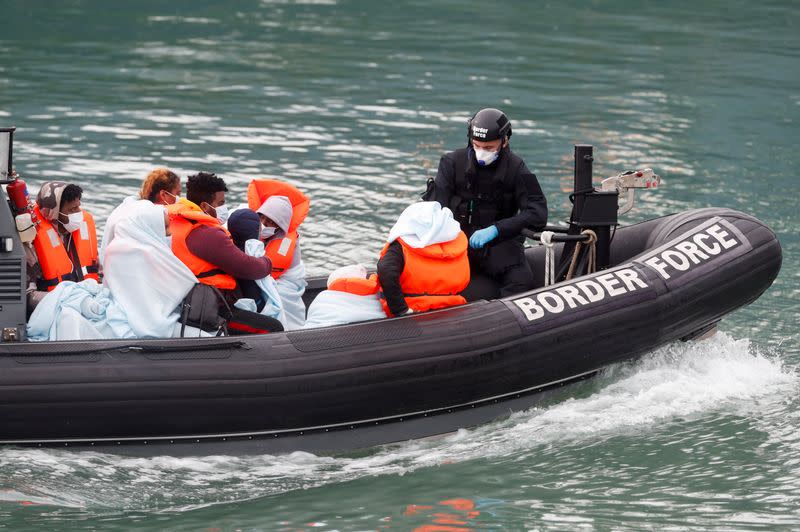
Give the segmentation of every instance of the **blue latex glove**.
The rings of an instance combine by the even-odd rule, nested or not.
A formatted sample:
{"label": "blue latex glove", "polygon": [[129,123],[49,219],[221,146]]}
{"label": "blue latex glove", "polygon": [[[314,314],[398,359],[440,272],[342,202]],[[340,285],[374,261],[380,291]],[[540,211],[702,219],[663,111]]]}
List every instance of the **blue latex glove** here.
{"label": "blue latex glove", "polygon": [[469,246],[474,249],[480,249],[493,240],[498,236],[498,229],[493,225],[474,232],[469,239]]}

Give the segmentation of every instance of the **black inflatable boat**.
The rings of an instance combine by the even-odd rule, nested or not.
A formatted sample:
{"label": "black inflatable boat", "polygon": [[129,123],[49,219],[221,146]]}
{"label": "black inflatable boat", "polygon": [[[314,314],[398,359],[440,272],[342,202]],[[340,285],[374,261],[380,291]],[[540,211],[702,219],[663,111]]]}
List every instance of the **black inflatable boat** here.
{"label": "black inflatable boat", "polygon": [[[450,432],[532,406],[550,391],[591,376],[604,366],[645,353],[665,343],[708,332],[726,314],[755,300],[774,280],[781,266],[781,249],[774,233],[756,218],[732,210],[711,208],[689,211],[614,230],[618,191],[604,195],[613,198],[613,217],[602,211],[610,203],[601,192],[582,185],[592,148],[576,147],[576,193],[572,222],[554,249],[559,261],[555,284],[505,299],[478,299],[464,306],[403,317],[310,330],[239,337],[34,343],[14,340],[19,333],[9,306],[24,299],[24,290],[18,293],[20,263],[6,247],[0,254],[3,338],[0,348],[0,445],[93,449],[131,454],[223,454],[354,449]],[[600,271],[562,281],[570,254],[576,256],[587,227],[595,228],[598,242],[608,245],[597,253]],[[527,256],[540,282],[544,281],[545,246],[529,247]],[[14,239],[13,222],[3,200],[0,207],[1,239]],[[311,279],[307,295],[309,302],[324,286],[324,279]]]}

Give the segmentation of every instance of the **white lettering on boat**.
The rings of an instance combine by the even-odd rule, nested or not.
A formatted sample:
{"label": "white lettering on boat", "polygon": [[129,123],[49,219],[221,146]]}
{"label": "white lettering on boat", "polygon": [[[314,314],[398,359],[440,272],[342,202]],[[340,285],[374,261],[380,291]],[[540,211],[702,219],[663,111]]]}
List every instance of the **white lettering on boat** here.
{"label": "white lettering on boat", "polygon": [[684,240],[670,247],[643,261],[644,264],[653,270],[666,280],[677,272],[687,271],[693,266],[708,261],[726,250],[742,244],[718,224],[714,224],[688,237]]}
{"label": "white lettering on boat", "polygon": [[574,309],[598,302],[608,297],[614,297],[635,291],[640,288],[648,288],[647,284],[641,279],[636,271],[630,268],[626,268],[609,272],[592,279],[586,279],[563,285],[512,301],[520,309],[529,321],[535,321],[548,314],[558,314],[568,309]]}

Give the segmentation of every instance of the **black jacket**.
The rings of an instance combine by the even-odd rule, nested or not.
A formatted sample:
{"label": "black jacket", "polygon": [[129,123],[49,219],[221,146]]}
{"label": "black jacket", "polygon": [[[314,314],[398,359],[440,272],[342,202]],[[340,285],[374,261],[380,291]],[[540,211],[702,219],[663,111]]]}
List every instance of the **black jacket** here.
{"label": "black jacket", "polygon": [[408,309],[400,283],[400,277],[404,270],[405,262],[402,246],[396,239],[389,246],[383,257],[378,261],[377,268],[377,272],[383,295],[392,314],[396,316],[404,314]]}
{"label": "black jacket", "polygon": [[494,225],[498,228],[498,242],[518,237],[524,228],[541,229],[547,223],[547,202],[536,177],[526,166],[523,160],[507,147],[502,149],[499,157],[492,165],[481,167],[477,165],[472,147],[456,150],[446,154],[441,158],[434,184],[433,196],[424,199],[437,201],[444,207],[450,207],[463,230],[469,237],[475,230]]}

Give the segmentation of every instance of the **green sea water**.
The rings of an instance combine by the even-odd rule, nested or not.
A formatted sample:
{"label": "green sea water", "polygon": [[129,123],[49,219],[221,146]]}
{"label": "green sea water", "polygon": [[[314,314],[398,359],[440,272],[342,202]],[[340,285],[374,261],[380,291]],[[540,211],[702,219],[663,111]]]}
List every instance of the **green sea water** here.
{"label": "green sea water", "polygon": [[704,342],[668,345],[634,362],[619,365],[538,409],[441,438],[333,456],[308,455],[182,458],[124,458],[101,453],[0,449],[0,528],[11,530],[613,530],[800,530],[800,344],[797,313],[800,300],[797,169],[800,159],[800,4],[791,1],[621,2],[430,1],[384,2],[337,0],[209,2],[0,1],[0,126],[16,125],[14,163],[34,194],[43,180],[64,179],[84,186],[83,203],[100,222],[156,166],[168,166],[183,175],[209,169],[226,178],[231,202],[241,201],[252,177],[285,178],[308,193],[313,204],[303,232],[303,257],[311,274],[358,262],[372,265],[398,212],[418,197],[443,152],[465,145],[465,120],[481,106],[501,107],[513,120],[512,146],[536,173],[549,200],[552,222],[568,217],[573,143],[594,144],[596,178],[647,165],[663,177],[661,190],[641,193],[627,223],[696,207],[723,206],[749,212],[772,226],[783,246],[784,266],[774,285],[758,301],[723,320],[719,335]]}

